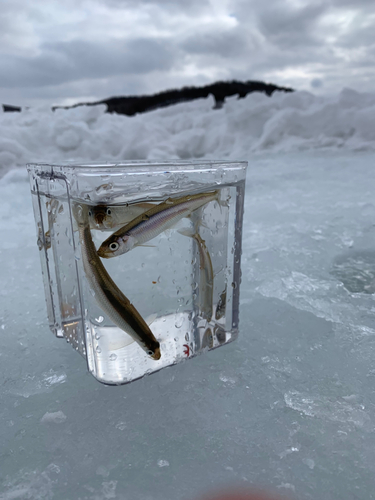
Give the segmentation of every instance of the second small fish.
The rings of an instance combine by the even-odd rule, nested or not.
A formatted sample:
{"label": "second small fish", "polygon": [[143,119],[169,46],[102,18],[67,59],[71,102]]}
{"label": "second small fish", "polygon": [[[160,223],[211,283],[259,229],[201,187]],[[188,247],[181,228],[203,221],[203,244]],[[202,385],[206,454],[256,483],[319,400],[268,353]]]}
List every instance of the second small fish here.
{"label": "second small fish", "polygon": [[115,229],[129,222],[138,216],[154,207],[156,204],[144,202],[145,203],[137,203],[113,206],[109,205],[97,205],[89,208],[89,214],[90,226],[92,229],[107,230]]}
{"label": "second small fish", "polygon": [[173,227],[181,219],[188,216],[194,211],[213,200],[218,199],[219,191],[189,195],[179,198],[170,198],[140,215],[128,224],[118,230],[103,242],[98,251],[99,256],[105,258],[110,258],[121,255],[129,251],[134,247],[142,245],[157,236],[164,231]]}
{"label": "second small fish", "polygon": [[213,314],[213,285],[214,279],[213,268],[211,258],[205,242],[198,233],[197,231],[193,231],[189,229],[182,229],[177,232],[185,236],[192,237],[196,242],[198,249],[200,264],[200,273],[198,293],[200,314],[205,319],[210,322]]}

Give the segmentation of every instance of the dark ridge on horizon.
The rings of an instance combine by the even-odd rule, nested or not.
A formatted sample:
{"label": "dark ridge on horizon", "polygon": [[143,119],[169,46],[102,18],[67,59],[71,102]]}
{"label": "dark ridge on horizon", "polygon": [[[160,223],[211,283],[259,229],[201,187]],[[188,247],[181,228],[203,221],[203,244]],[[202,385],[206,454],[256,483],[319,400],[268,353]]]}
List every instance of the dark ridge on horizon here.
{"label": "dark ridge on horizon", "polygon": [[17,106],[10,105],[4,104],[2,104],[3,110],[5,112],[18,112],[22,111],[22,108]]}
{"label": "dark ridge on horizon", "polygon": [[[69,106],[53,106],[51,110],[60,109],[71,109],[80,106],[93,106],[101,104],[107,105],[107,112],[127,115],[132,116],[136,114],[154,110],[158,108],[202,98],[206,98],[211,93],[215,100],[215,108],[221,108],[226,98],[237,94],[239,99],[244,97],[248,94],[254,92],[261,92],[271,96],[274,91],[294,92],[294,89],[275,85],[258,81],[250,81],[242,82],[234,80],[225,82],[221,81],[208,85],[200,87],[184,87],[180,89],[173,89],[160,92],[152,95],[130,96],[121,96],[108,98],[100,101],[79,103]],[[22,111],[21,107],[7,105],[3,105],[3,110],[7,112]]]}

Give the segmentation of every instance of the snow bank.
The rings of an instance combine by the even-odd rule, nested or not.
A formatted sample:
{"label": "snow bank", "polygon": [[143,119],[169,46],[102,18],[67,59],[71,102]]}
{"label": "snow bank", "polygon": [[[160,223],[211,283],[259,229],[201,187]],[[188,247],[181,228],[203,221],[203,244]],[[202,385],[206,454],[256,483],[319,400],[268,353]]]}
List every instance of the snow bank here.
{"label": "snow bank", "polygon": [[168,107],[132,117],[107,114],[104,105],[52,111],[48,108],[31,109],[20,113],[0,113],[0,173],[32,161],[58,162],[70,159],[90,161],[98,160],[186,158],[248,158],[250,153],[267,150],[287,152],[318,148],[329,149],[345,148],[349,150],[375,150],[375,94],[364,94],[345,88],[339,95],[331,97],[318,97],[306,92],[285,93],[276,91],[271,97],[261,93],[250,93],[245,99],[229,98],[221,110],[213,109],[215,100],[211,97]]}

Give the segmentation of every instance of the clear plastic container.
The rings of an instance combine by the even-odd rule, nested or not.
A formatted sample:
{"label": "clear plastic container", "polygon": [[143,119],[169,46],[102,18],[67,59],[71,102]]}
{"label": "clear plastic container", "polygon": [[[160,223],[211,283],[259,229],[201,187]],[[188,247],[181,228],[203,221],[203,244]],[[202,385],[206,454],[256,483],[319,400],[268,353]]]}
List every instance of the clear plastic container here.
{"label": "clear plastic container", "polygon": [[[45,164],[28,164],[34,210],[50,327],[57,337],[64,338],[86,359],[89,371],[101,382],[108,384],[124,384],[200,353],[226,344],[237,339],[243,206],[247,162],[203,161],[186,161],[175,160],[162,162],[132,161],[118,163],[49,165]],[[122,254],[114,255],[119,248]]]}

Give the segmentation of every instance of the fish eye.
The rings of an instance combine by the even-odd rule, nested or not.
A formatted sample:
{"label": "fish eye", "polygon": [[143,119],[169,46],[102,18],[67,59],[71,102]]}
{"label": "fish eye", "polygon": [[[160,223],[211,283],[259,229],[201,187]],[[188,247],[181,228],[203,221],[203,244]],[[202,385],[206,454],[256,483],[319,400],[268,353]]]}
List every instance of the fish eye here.
{"label": "fish eye", "polygon": [[119,244],[116,242],[112,242],[109,246],[110,250],[115,251],[119,248]]}
{"label": "fish eye", "polygon": [[148,355],[153,356],[155,354],[154,351],[150,350],[148,351]]}
{"label": "fish eye", "polygon": [[106,213],[107,215],[111,215],[111,213],[112,213],[110,208],[107,208]]}

